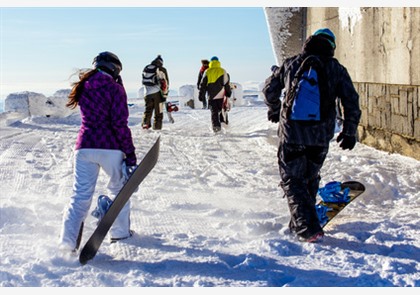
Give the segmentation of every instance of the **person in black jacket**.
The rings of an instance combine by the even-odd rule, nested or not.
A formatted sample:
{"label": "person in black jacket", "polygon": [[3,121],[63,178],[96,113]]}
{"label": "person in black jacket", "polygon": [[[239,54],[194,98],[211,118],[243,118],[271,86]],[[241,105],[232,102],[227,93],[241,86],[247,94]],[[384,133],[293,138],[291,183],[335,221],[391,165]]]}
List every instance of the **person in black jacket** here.
{"label": "person in black jacket", "polygon": [[340,64],[338,60],[333,57],[336,46],[334,33],[328,27],[317,31],[306,40],[301,53],[285,60],[281,67],[271,68],[278,84],[276,94],[284,90],[286,97],[292,86],[292,82],[297,71],[302,62],[308,55],[316,55],[324,65],[327,91],[321,97],[322,108],[320,121],[297,121],[290,118],[290,107],[285,99],[280,99],[279,95],[275,97],[265,95],[265,102],[268,107],[268,119],[275,123],[279,122],[278,134],[279,138],[278,161],[281,180],[280,184],[286,196],[291,216],[289,227],[290,231],[298,236],[299,240],[305,242],[315,242],[322,239],[324,233],[319,223],[315,208],[316,197],[321,177],[320,172],[327,155],[330,142],[334,136],[336,117],[336,100],[339,99],[344,111],[344,118],[342,130],[336,139],[342,149],[352,150],[356,143],[356,133],[361,114],[359,103],[359,96],[345,67]]}

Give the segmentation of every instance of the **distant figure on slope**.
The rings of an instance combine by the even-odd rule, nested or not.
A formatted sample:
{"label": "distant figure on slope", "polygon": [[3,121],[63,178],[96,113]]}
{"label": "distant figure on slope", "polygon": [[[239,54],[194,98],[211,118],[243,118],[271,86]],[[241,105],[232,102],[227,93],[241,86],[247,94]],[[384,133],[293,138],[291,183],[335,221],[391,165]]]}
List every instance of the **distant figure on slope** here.
{"label": "distant figure on slope", "polygon": [[222,68],[220,62],[216,56],[212,57],[209,65],[209,69],[205,71],[200,85],[199,98],[200,102],[205,100],[206,93],[208,93],[208,102],[210,107],[211,113],[211,119],[212,127],[214,132],[219,132],[221,129],[220,113],[221,114],[225,97],[229,98],[232,94],[230,84],[229,77],[225,69]]}
{"label": "distant figure on slope", "polygon": [[[222,108],[221,112],[220,113],[220,121],[221,123],[225,123],[227,126],[229,123],[229,121],[228,114],[232,107],[232,102],[231,104],[230,98],[225,95],[223,99]],[[230,83],[229,82],[229,86],[231,90],[231,97],[233,93],[233,91],[234,87],[235,88],[234,84]],[[230,77],[228,73],[228,79],[230,82]]]}
{"label": "distant figure on slope", "polygon": [[[201,81],[205,71],[209,68],[209,61],[206,59],[202,59],[204,60],[201,60],[202,65],[199,71],[197,83],[197,89],[200,90]],[[207,100],[204,96],[204,100],[202,100],[203,105],[203,109],[207,109]]]}
{"label": "distant figure on slope", "polygon": [[[301,53],[285,60],[280,68],[271,68],[274,72],[267,80],[274,78],[269,82],[275,84],[270,91],[264,92],[266,103],[268,107],[268,119],[275,123],[279,122],[278,133],[279,137],[278,160],[281,181],[280,183],[287,199],[291,215],[289,226],[290,231],[298,236],[299,241],[314,242],[321,240],[324,234],[319,222],[315,208],[316,197],[321,177],[320,172],[327,155],[330,141],[334,137],[336,114],[336,99],[339,99],[344,109],[344,119],[343,128],[337,139],[342,149],[353,149],[356,143],[356,133],[361,114],[359,106],[359,96],[345,67],[340,64],[338,60],[333,57],[336,46],[334,33],[327,28],[317,30],[317,31],[305,41]],[[314,120],[299,120],[292,118],[293,111],[301,111],[304,107],[294,109],[295,104],[294,93],[296,84],[294,80],[303,61],[309,57],[313,62],[311,70],[316,69],[314,65],[320,65],[318,73],[320,106],[317,107],[321,118]],[[284,88],[285,96],[281,101],[279,96]],[[264,88],[268,86],[268,82]]]}
{"label": "distant figure on slope", "polygon": [[[127,97],[120,74],[122,68],[122,64],[116,55],[110,52],[103,52],[93,59],[93,69],[79,72],[79,81],[74,83],[66,106],[72,108],[80,107],[82,123],[76,141],[74,157],[74,177],[73,192],[69,203],[64,212],[62,230],[60,236],[60,248],[71,251],[76,251],[78,246],[78,236],[90,208],[100,168],[104,171],[109,178],[108,186],[110,200],[115,198],[123,186],[126,179],[123,173],[128,171],[128,175],[134,170],[137,161],[131,133],[128,124],[129,113],[127,103]],[[130,203],[128,202],[124,207],[110,230],[110,236],[112,240],[124,239],[131,236],[130,225]],[[128,170],[123,172],[123,167]]]}
{"label": "distant figure on slope", "polygon": [[163,59],[159,54],[151,63],[144,68],[142,75],[142,83],[145,87],[145,110],[143,115],[142,124],[143,129],[148,129],[152,126],[151,121],[154,112],[154,117],[153,130],[161,130],[163,118],[164,104],[167,98],[169,90],[169,79],[167,71],[163,66]]}

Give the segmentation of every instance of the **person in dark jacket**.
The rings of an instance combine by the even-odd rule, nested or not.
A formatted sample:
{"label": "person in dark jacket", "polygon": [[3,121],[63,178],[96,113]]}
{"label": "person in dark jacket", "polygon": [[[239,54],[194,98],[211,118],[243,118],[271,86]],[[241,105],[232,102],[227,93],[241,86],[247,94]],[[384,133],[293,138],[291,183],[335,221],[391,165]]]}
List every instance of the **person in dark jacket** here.
{"label": "person in dark jacket", "polygon": [[[202,60],[201,61],[202,65],[199,71],[197,83],[197,87],[198,91],[200,89],[201,81],[205,71],[209,68],[209,60],[205,59],[204,59]],[[204,96],[204,100],[202,101],[203,105],[203,109],[206,109],[207,107],[207,101]]]}
{"label": "person in dark jacket", "polygon": [[221,63],[216,56],[212,57],[209,65],[209,69],[205,71],[201,82],[199,94],[199,100],[204,102],[205,98],[207,92],[208,96],[208,102],[210,107],[211,113],[211,117],[212,127],[214,132],[219,132],[221,129],[220,114],[222,110],[224,98],[226,97],[230,97],[232,93],[230,85],[229,76],[226,71],[226,70],[221,67]]}
{"label": "person in dark jacket", "polygon": [[[142,83],[145,87],[145,110],[143,115],[142,124],[143,129],[148,129],[152,126],[154,130],[162,130],[164,104],[169,90],[169,79],[167,69],[163,65],[163,59],[159,54],[151,63],[144,68],[142,76]],[[153,114],[154,112],[154,118],[153,127],[151,124]]]}
{"label": "person in dark jacket", "polygon": [[[73,192],[64,213],[62,230],[60,235],[59,248],[75,252],[77,248],[77,239],[91,205],[100,169],[102,169],[109,178],[107,186],[109,193],[109,197],[112,201],[122,188],[126,180],[127,174],[133,171],[137,161],[131,131],[128,126],[128,119],[129,113],[127,103],[127,97],[120,74],[122,68],[122,64],[116,55],[110,52],[102,52],[93,60],[93,68],[79,72],[79,81],[74,83],[66,107],[75,108],[79,105],[81,116],[81,124],[76,140],[74,156],[74,177]],[[110,239],[115,240],[123,239],[131,236],[130,223],[130,203],[128,202],[124,207],[110,230]]]}
{"label": "person in dark jacket", "polygon": [[336,100],[339,99],[344,111],[344,120],[342,130],[336,139],[342,149],[352,150],[356,143],[356,133],[361,114],[359,103],[359,96],[345,67],[340,64],[338,60],[333,57],[336,46],[335,36],[331,30],[324,28],[317,31],[304,42],[302,53],[285,60],[281,67],[273,69],[273,75],[278,76],[279,90],[285,89],[286,97],[291,88],[294,76],[303,60],[310,55],[316,55],[324,64],[326,80],[328,91],[321,99],[323,104],[321,121],[299,121],[291,120],[289,116],[289,108],[285,99],[275,98],[265,98],[265,102],[268,107],[268,119],[273,122],[279,122],[278,134],[279,138],[278,161],[281,180],[280,184],[286,196],[291,216],[289,226],[290,232],[297,234],[299,241],[314,242],[323,238],[324,233],[319,223],[315,208],[316,197],[321,177],[320,172],[327,155],[330,142],[334,136],[336,117]]}

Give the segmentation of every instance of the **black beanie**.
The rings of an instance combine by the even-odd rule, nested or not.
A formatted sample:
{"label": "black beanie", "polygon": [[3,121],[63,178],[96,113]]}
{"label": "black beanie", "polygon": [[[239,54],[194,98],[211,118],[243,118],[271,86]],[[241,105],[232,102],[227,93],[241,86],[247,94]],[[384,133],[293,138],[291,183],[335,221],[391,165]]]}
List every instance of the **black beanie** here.
{"label": "black beanie", "polygon": [[163,65],[163,60],[161,56],[162,55],[159,55],[150,63],[159,67],[162,67]]}

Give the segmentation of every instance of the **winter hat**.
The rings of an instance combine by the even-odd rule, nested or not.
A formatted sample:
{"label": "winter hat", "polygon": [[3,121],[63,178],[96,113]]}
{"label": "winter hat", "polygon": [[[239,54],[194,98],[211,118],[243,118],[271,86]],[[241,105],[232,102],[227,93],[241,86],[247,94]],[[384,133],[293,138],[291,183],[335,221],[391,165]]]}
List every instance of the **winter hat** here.
{"label": "winter hat", "polygon": [[334,50],[336,47],[335,40],[335,36],[333,32],[330,29],[326,28],[321,28],[323,29],[319,29],[312,35],[323,37],[328,40]]}
{"label": "winter hat", "polygon": [[202,59],[201,62],[203,65],[208,65],[209,64],[209,60],[205,59]]}
{"label": "winter hat", "polygon": [[212,61],[217,60],[215,61],[219,61],[218,57],[217,56],[213,56],[210,60]]}
{"label": "winter hat", "polygon": [[152,63],[162,66],[163,64],[163,60],[161,56],[162,55],[158,55],[152,62]]}

